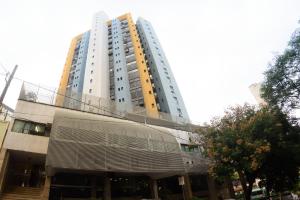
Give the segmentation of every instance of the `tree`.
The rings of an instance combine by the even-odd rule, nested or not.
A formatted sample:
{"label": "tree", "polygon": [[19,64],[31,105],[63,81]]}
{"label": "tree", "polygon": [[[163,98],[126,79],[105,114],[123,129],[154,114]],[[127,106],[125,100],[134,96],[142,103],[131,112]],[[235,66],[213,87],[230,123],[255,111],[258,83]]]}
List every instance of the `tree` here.
{"label": "tree", "polygon": [[261,88],[262,92],[262,97],[267,101],[270,106],[275,107],[279,107],[281,110],[290,112],[296,109],[300,109],[300,28],[295,31],[290,40],[286,49],[283,54],[276,56],[273,63],[269,64],[267,71],[264,73],[265,77]]}
{"label": "tree", "polygon": [[[246,199],[249,200],[251,197],[252,187],[256,177],[264,178],[268,184],[268,189],[277,189],[279,182],[274,180],[274,177],[285,177],[281,180],[287,180],[286,185],[295,183],[293,177],[294,173],[298,170],[299,162],[296,158],[294,151],[299,143],[299,129],[292,126],[281,112],[274,112],[267,108],[262,108],[258,109],[252,106],[246,104],[243,106],[230,107],[222,118],[214,119],[211,125],[205,131],[207,142],[206,150],[208,157],[212,160],[209,172],[219,179],[223,180],[229,176],[233,176],[234,173],[238,173]],[[281,161],[287,161],[287,157],[282,156],[287,154],[294,158],[287,163],[278,162],[278,158],[284,159]]]}
{"label": "tree", "polygon": [[[270,143],[271,151],[267,153],[266,157],[262,164],[260,171],[259,177],[264,181],[268,193],[272,189],[277,192],[281,192],[293,189],[293,187],[297,186],[298,181],[298,177],[300,162],[300,130],[299,126],[295,125],[289,121],[287,116],[278,110],[270,112],[266,108],[260,111],[265,119],[258,119],[253,127],[253,134],[258,133],[255,137],[266,140]],[[263,134],[259,131],[260,127],[260,123],[270,123],[268,124],[264,124],[265,128],[273,126],[272,131],[268,129],[267,134]]]}

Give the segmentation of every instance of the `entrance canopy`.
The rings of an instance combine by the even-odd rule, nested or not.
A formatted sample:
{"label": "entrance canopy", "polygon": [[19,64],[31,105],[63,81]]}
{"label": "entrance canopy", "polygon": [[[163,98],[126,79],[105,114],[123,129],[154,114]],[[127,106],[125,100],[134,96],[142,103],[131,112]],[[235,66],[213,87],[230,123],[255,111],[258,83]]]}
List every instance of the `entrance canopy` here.
{"label": "entrance canopy", "polygon": [[94,173],[100,172],[140,173],[155,177],[155,176],[164,177],[165,176],[185,174],[185,170],[180,147],[175,137],[166,130],[131,121],[76,111],[64,110],[62,111],[56,111],[50,137],[46,161],[46,166],[47,174],[51,176],[57,172],[69,170],[74,171],[81,171]]}

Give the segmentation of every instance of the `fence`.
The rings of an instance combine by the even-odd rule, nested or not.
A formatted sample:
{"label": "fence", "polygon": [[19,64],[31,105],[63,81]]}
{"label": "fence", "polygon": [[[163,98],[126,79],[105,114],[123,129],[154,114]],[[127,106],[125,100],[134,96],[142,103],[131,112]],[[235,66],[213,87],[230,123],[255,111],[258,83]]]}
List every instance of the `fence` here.
{"label": "fence", "polygon": [[[120,117],[122,118],[128,114],[132,114],[140,116],[146,119],[149,118],[144,107],[123,104],[122,106],[114,101],[94,96],[84,94],[80,94],[72,92],[65,95],[59,93],[57,89],[39,85],[32,84],[25,81],[22,86],[21,91],[19,97],[20,100],[24,100],[63,107],[97,114],[102,114],[111,116],[116,117]],[[179,124],[185,125],[190,123],[190,121],[182,118],[165,113],[159,112],[158,116],[151,116],[151,118],[155,118]],[[61,104],[57,103],[57,98],[62,98],[63,100]]]}

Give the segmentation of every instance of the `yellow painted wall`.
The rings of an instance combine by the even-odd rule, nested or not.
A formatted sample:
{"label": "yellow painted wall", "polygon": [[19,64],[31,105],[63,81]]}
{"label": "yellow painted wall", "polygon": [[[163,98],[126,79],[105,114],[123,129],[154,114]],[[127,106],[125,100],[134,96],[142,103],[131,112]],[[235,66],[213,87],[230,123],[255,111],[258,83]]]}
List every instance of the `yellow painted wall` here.
{"label": "yellow painted wall", "polygon": [[64,98],[64,97],[66,94],[66,88],[68,83],[69,75],[72,64],[73,57],[76,46],[77,41],[82,37],[82,34],[81,34],[72,39],[71,43],[67,57],[66,62],[64,66],[63,72],[61,78],[57,96],[56,97],[55,105],[58,106],[63,106]]}
{"label": "yellow painted wall", "polygon": [[132,19],[131,14],[127,13],[129,14],[122,15],[121,18],[122,19],[126,18],[128,22],[129,30],[133,46],[136,59],[137,67],[139,73],[144,99],[144,104],[148,115],[154,117],[158,117],[158,111],[152,85],[151,83],[150,76],[148,72],[146,63],[142,48],[135,25]]}

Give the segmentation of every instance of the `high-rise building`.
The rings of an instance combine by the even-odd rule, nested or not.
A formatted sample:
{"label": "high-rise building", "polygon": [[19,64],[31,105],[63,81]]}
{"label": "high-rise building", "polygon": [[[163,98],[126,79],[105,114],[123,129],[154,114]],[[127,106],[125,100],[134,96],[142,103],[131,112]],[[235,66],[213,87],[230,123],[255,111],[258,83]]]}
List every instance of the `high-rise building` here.
{"label": "high-rise building", "polygon": [[249,88],[256,101],[259,105],[263,105],[261,106],[267,105],[266,101],[262,98],[261,93],[262,95],[261,88],[261,83],[254,83],[250,85]]}
{"label": "high-rise building", "polygon": [[134,24],[129,13],[109,21],[104,13],[97,13],[94,18],[92,29],[75,37],[72,41],[60,83],[59,94],[51,89],[27,83],[23,84],[13,116],[9,124],[0,124],[0,199],[6,200],[21,199],[61,200],[76,199],[132,200],[141,199],[183,199],[190,200],[195,197],[215,199],[219,196],[229,198],[223,187],[216,187],[214,180],[208,173],[209,160],[203,154],[205,147],[203,137],[198,132],[202,127],[181,121],[176,121],[171,118],[161,118],[161,111],[174,115],[183,119],[188,117],[183,102],[168,63],[150,23],[142,19],[138,20],[137,25]]}
{"label": "high-rise building", "polygon": [[94,15],[91,30],[75,37],[72,41],[62,75],[59,88],[59,95],[56,100],[56,105],[70,104],[80,106],[80,102],[85,102],[89,104],[96,104],[95,97],[114,101],[116,105],[116,109],[122,111],[132,111],[137,106],[144,107],[148,116],[156,117],[160,113],[167,113],[176,118],[189,119],[185,106],[171,69],[157,36],[150,22],[143,19],[139,18],[135,24],[130,14],[125,14],[114,19],[110,20],[102,11]]}

